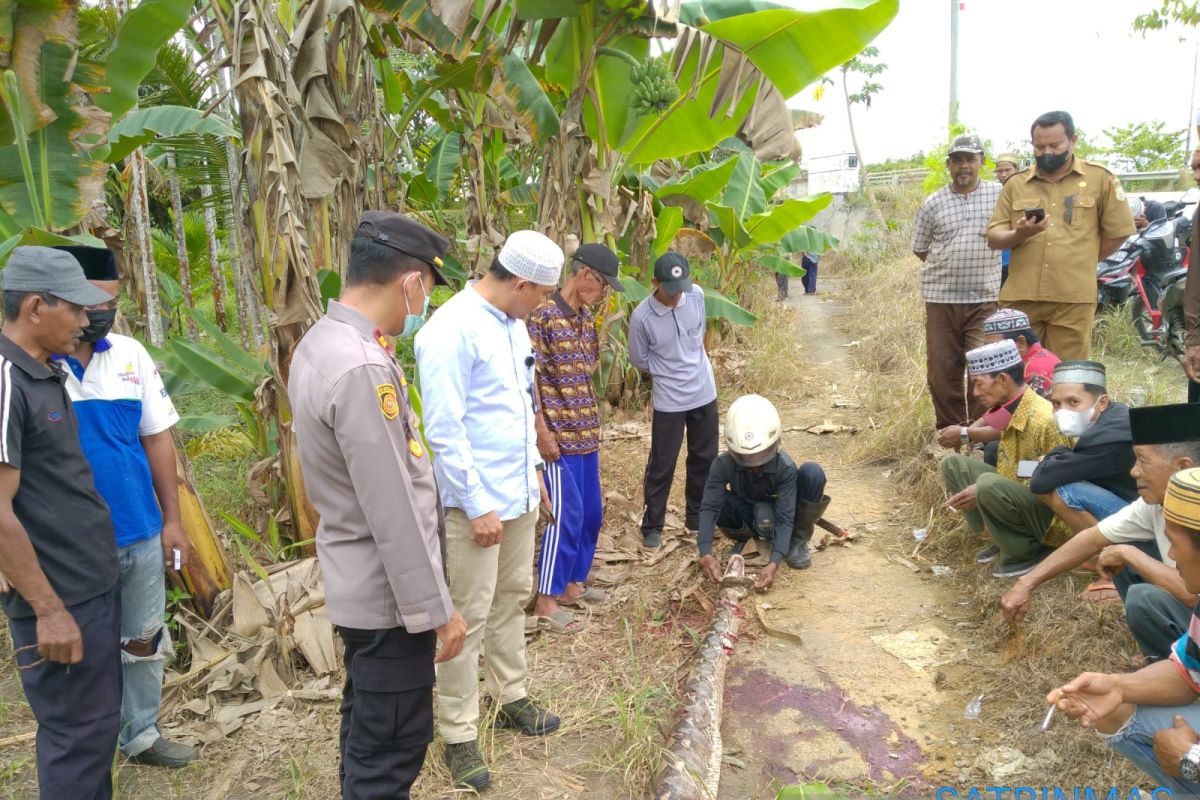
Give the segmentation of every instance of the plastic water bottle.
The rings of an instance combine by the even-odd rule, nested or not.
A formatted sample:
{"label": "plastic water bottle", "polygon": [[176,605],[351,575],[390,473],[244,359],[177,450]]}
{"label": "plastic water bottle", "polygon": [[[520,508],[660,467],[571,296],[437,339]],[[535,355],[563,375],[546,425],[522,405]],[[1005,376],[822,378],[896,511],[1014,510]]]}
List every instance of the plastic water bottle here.
{"label": "plastic water bottle", "polygon": [[964,712],[964,720],[976,720],[980,719],[982,702],[984,695],[980,694],[973,699],[968,703]]}

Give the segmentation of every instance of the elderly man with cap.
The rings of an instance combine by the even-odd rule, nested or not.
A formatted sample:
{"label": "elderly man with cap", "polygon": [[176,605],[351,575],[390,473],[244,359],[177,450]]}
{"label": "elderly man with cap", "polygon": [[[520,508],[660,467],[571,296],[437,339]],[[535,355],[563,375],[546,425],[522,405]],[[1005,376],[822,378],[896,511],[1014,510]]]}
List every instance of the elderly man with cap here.
{"label": "elderly man with cap", "polygon": [[1129,418],[1135,461],[1131,472],[1139,498],[1073,537],[1033,570],[1019,580],[1000,603],[1008,623],[1019,626],[1028,611],[1033,591],[1040,585],[1097,557],[1101,572],[1113,582],[1124,603],[1127,623],[1144,657],[1151,659],[1165,659],[1173,642],[1185,632],[1198,596],[1182,578],[1168,539],[1162,505],[1172,473],[1200,465],[1200,404],[1181,404],[1130,409]]}
{"label": "elderly man with cap", "polygon": [[586,585],[604,515],[599,473],[600,411],[591,377],[599,363],[598,331],[592,308],[608,298],[610,289],[623,293],[617,254],[601,243],[585,243],[573,253],[570,271],[560,288],[530,314],[526,322],[536,361],[536,384],[539,412],[535,418],[539,453],[546,464],[545,477],[553,518],[543,531],[538,578],[538,595],[534,611],[541,625],[558,632],[577,633],[583,624],[558,603],[604,602],[604,592]]}
{"label": "elderly man with cap", "polygon": [[1040,339],[1064,360],[1087,359],[1097,298],[1095,271],[1097,262],[1114,252],[1135,229],[1121,183],[1107,168],[1078,158],[1074,153],[1077,137],[1072,116],[1061,110],[1040,115],[1030,127],[1036,166],[1016,174],[1005,183],[986,229],[989,246],[996,250],[1012,250],[1010,274],[999,297],[1002,305],[1025,311]]}
{"label": "elderly man with cap", "polygon": [[1054,378],[1054,368],[1061,360],[1053,353],[1042,345],[1032,327],[1026,314],[1016,309],[1001,309],[986,319],[984,323],[985,343],[992,343],[1007,339],[1015,342],[1025,366],[1026,383],[1043,398],[1050,399]]}
{"label": "elderly man with cap", "polygon": [[72,254],[93,286],[114,296],[106,303],[86,308],[89,322],[73,352],[58,357],[66,364],[65,383],[78,417],[81,443],[92,469],[96,486],[111,511],[120,565],[122,683],[120,751],[136,763],[177,768],[197,759],[195,748],[163,738],[158,724],[165,659],[174,653],[165,625],[165,569],[179,569],[187,564],[188,542],[181,524],[175,448],[171,431],[179,418],[153,360],[138,340],[110,332],[116,317],[119,279],[115,257],[109,249],[77,246],[55,248]]}
{"label": "elderly man with cap", "polygon": [[8,619],[17,672],[37,725],[36,744],[38,783],[42,798],[112,798],[111,770],[119,732],[121,705],[121,673],[119,571],[115,536],[108,506],[96,490],[91,469],[81,447],[78,421],[65,386],[65,375],[51,356],[73,351],[89,322],[85,308],[109,302],[113,296],[89,284],[78,262],[68,253],[42,247],[14,248],[2,275],[4,323],[0,333],[0,570],[10,586],[0,596]]}
{"label": "elderly man with cap", "polygon": [[631,364],[651,376],[653,414],[650,451],[644,479],[644,513],[641,528],[645,548],[660,547],[667,505],[679,452],[686,429],[688,453],[686,463],[685,505],[685,529],[697,531],[705,483],[718,449],[719,423],[714,373],[704,346],[706,316],[703,290],[692,282],[686,257],[671,250],[656,260],[652,282],[655,290],[632,311],[628,331],[628,356]]}
{"label": "elderly man with cap", "polygon": [[[1010,152],[1002,154],[996,158],[995,167],[995,177],[1001,186],[1006,183],[1008,179],[1021,170],[1021,159],[1019,155]],[[1001,281],[1001,288],[1007,280],[1011,256],[1011,250],[1005,248],[1001,253],[1002,264]]]}
{"label": "elderly man with cap", "polygon": [[433,736],[434,663],[456,656],[464,640],[467,626],[452,604],[444,566],[445,531],[430,457],[422,443],[419,421],[409,405],[407,382],[388,337],[413,335],[427,317],[430,291],[446,282],[438,268],[450,244],[444,237],[394,212],[366,211],[352,241],[342,298],[330,301],[327,314],[306,333],[294,352],[288,385],[302,468],[313,504],[321,517],[315,541],[325,581],[326,611],[343,639],[346,679],[341,707],[339,780],[343,798],[408,798]]}
{"label": "elderly man with cap", "polygon": [[[1096,730],[1110,746],[1143,771],[1167,796],[1200,797],[1200,705],[1196,702],[1200,697],[1200,606],[1178,630],[1178,638],[1170,646],[1168,659],[1127,674],[1084,673],[1048,693],[1046,700],[1069,716]],[[1168,481],[1162,511],[1165,543],[1170,556],[1177,560],[1179,580],[1183,589],[1194,596],[1200,592],[1200,469],[1193,468],[1174,473]]]}
{"label": "elderly man with cap", "polygon": [[938,429],[964,424],[982,411],[977,402],[970,402],[964,390],[965,351],[983,344],[983,321],[995,311],[1000,285],[1001,263],[999,255],[988,249],[984,232],[1001,187],[997,183],[980,181],[979,173],[983,162],[983,147],[978,136],[971,134],[956,137],[945,161],[953,181],[927,197],[917,212],[911,249],[922,262],[921,289],[926,315],[927,380]]}
{"label": "elderly man with cap", "polygon": [[1049,546],[1070,536],[1070,530],[1034,497],[1028,486],[1028,474],[1021,467],[1035,462],[1054,448],[1068,443],[1056,425],[1050,402],[1038,396],[1024,382],[1024,366],[1014,343],[1007,340],[971,350],[967,354],[973,392],[993,417],[989,425],[1000,432],[998,462],[995,468],[978,459],[953,453],[941,461],[941,475],[951,495],[946,504],[949,510],[962,513],[971,531],[990,534],[992,543],[977,554],[977,563],[987,563],[1001,556],[1001,562],[992,570],[993,577],[1016,577],[1033,569],[1051,550]]}
{"label": "elderly man with cap", "polygon": [[425,434],[434,455],[439,488],[445,508],[451,597],[467,621],[467,635],[461,654],[439,666],[439,728],[445,744],[445,758],[455,785],[480,790],[491,781],[478,747],[480,649],[484,644],[484,675],[490,695],[497,706],[496,726],[519,729],[527,735],[545,735],[559,728],[560,720],[527,697],[524,607],[530,595],[535,533],[539,502],[548,503],[537,442],[537,415],[534,370],[536,359],[524,319],[555,290],[565,259],[559,246],[539,232],[524,230],[511,233],[483,278],[467,286],[439,309],[415,340],[425,414]]}

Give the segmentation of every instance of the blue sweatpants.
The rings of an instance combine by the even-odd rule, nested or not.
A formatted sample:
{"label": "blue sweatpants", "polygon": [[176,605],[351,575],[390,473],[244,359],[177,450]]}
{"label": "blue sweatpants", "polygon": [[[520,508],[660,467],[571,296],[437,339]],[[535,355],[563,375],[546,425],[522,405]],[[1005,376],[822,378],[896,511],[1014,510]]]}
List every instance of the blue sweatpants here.
{"label": "blue sweatpants", "polygon": [[558,461],[546,464],[545,478],[555,521],[545,527],[539,560],[538,593],[555,596],[565,593],[568,583],[585,581],[592,565],[602,521],[602,501],[599,474],[599,453],[595,452],[583,455],[562,455]]}

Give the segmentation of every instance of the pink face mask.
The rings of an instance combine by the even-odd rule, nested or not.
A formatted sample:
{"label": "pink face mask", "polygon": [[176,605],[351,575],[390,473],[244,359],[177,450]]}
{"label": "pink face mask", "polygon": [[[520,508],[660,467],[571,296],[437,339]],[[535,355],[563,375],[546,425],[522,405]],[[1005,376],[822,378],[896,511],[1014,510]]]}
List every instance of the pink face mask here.
{"label": "pink face mask", "polygon": [[986,425],[996,430],[1002,431],[1006,429],[1010,423],[1013,415],[1004,405],[998,408],[990,410],[982,416],[981,421]]}

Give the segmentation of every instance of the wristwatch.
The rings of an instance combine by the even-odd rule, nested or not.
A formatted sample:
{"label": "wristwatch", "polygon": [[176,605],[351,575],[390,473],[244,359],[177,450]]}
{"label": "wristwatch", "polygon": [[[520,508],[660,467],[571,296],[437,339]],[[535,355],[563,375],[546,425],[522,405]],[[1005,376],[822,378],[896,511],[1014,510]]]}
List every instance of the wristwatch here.
{"label": "wristwatch", "polygon": [[960,434],[961,440],[963,445],[970,445],[969,431],[967,426],[962,426],[960,429]]}
{"label": "wristwatch", "polygon": [[1180,761],[1180,771],[1181,775],[1184,780],[1194,784],[1200,783],[1200,742],[1192,746]]}

